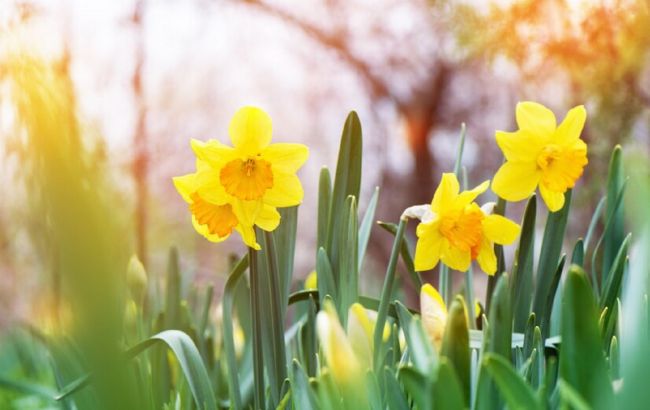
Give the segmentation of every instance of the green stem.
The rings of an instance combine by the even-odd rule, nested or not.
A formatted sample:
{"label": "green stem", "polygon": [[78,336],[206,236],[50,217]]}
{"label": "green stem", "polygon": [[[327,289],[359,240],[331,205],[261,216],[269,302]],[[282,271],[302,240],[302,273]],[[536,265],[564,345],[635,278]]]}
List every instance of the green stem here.
{"label": "green stem", "polygon": [[265,408],[264,364],[263,361],[262,328],[260,306],[260,288],[258,266],[257,253],[253,248],[249,248],[250,284],[251,307],[253,326],[252,332],[253,334],[253,356],[254,378],[254,397],[255,409],[261,409]]}
{"label": "green stem", "polygon": [[385,279],[383,286],[377,314],[377,319],[374,331],[374,337],[373,341],[374,351],[373,361],[375,370],[380,368],[380,360],[382,352],[383,331],[393,291],[396,268],[399,257],[402,241],[407,223],[407,219],[400,219],[397,231],[393,245]]}
{"label": "green stem", "polygon": [[270,277],[270,297],[272,328],[273,340],[272,340],[274,359],[273,371],[275,372],[276,390],[273,395],[276,403],[281,399],[280,392],[282,384],[287,377],[285,344],[284,341],[284,319],[282,315],[282,302],[286,305],[286,301],[281,301],[281,293],[279,285],[281,281],[278,266],[274,239],[272,232],[265,232],[265,254],[266,254]]}
{"label": "green stem", "polygon": [[467,301],[468,313],[470,329],[476,329],[475,311],[474,307],[475,303],[474,301],[473,286],[473,270],[471,265],[465,273],[465,288]]}
{"label": "green stem", "polygon": [[439,266],[439,284],[438,289],[441,294],[446,305],[449,305],[450,301],[450,294],[451,292],[449,278],[449,268],[445,264],[441,262]]}

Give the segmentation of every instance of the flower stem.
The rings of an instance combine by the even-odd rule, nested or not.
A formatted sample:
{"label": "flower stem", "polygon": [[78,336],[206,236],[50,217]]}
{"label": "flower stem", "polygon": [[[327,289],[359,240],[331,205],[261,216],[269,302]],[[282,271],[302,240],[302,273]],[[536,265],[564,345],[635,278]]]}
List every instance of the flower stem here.
{"label": "flower stem", "polygon": [[381,369],[382,348],[383,332],[390,303],[392,296],[395,278],[396,267],[399,257],[402,242],[407,222],[407,218],[402,218],[399,223],[395,237],[388,266],[379,304],[377,312],[377,319],[374,331],[374,336],[373,343],[374,349],[373,364],[375,369]]}
{"label": "flower stem", "polygon": [[260,307],[260,289],[257,253],[254,249],[249,247],[249,259],[251,307],[253,326],[252,330],[253,336],[253,356],[254,378],[254,397],[255,409],[261,409],[265,408],[264,364],[263,362],[262,327]]}

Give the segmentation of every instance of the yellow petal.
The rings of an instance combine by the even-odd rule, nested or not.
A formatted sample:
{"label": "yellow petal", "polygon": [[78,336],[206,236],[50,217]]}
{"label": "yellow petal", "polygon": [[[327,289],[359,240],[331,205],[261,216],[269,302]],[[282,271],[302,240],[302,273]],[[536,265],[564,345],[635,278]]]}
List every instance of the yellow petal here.
{"label": "yellow petal", "polygon": [[269,232],[275,230],[279,224],[281,217],[279,213],[276,208],[264,203],[261,209],[255,220],[255,224],[264,230]]}
{"label": "yellow petal", "polygon": [[432,210],[437,213],[441,213],[453,205],[456,198],[459,192],[459,184],[456,176],[452,173],[443,173],[440,183],[436,190],[431,204],[432,206]]}
{"label": "yellow petal", "polygon": [[519,102],[516,107],[516,118],[519,128],[523,130],[529,131],[545,139],[551,138],[556,128],[556,119],[552,111],[539,103],[531,102]]}
{"label": "yellow petal", "polygon": [[564,205],[565,200],[563,192],[554,191],[550,189],[543,183],[539,185],[541,195],[549,210],[549,211],[554,212],[559,211]]}
{"label": "yellow petal", "polygon": [[302,144],[286,143],[278,143],[276,144],[272,144],[263,150],[262,154],[262,158],[271,163],[274,171],[280,171],[291,174],[295,173],[306,161],[309,155],[308,147]]}
{"label": "yellow petal", "polygon": [[256,155],[269,145],[272,135],[272,122],[270,116],[260,108],[248,106],[237,111],[231,120],[229,128],[229,133],[232,143],[236,149],[247,155],[253,156]]}
{"label": "yellow petal", "polygon": [[225,145],[215,140],[211,140],[204,142],[192,138],[191,143],[192,149],[197,158],[206,165],[209,164],[216,168],[220,168],[225,163],[237,158],[237,154],[234,148]]}
{"label": "yellow petal", "polygon": [[473,189],[471,190],[461,192],[458,196],[456,200],[456,204],[455,206],[459,207],[463,207],[469,204],[475,200],[477,196],[483,193],[488,189],[490,182],[488,179]]}
{"label": "yellow petal", "polygon": [[430,222],[428,223],[420,223],[417,228],[418,241],[417,241],[414,259],[414,267],[417,272],[433,269],[437,264],[440,258],[440,250],[442,243],[442,237],[439,233],[437,227],[437,223]]}
{"label": "yellow petal", "polygon": [[488,215],[482,220],[484,234],[489,240],[499,244],[506,245],[513,243],[516,239],[520,232],[520,226],[516,223],[500,215]]}
{"label": "yellow petal", "polygon": [[257,243],[256,238],[255,232],[252,226],[247,226],[240,224],[235,228],[237,232],[241,235],[243,241],[247,246],[256,250],[260,250],[261,248],[259,244]]}
{"label": "yellow petal", "polygon": [[192,203],[191,196],[197,190],[196,179],[196,174],[193,173],[173,178],[173,182],[175,187],[184,200],[188,203]]}
{"label": "yellow petal", "polygon": [[233,211],[241,224],[252,227],[255,223],[255,221],[261,210],[263,204],[259,201],[245,201],[234,199],[231,203]]}
{"label": "yellow petal", "polygon": [[444,302],[441,296],[434,287],[427,283],[422,286],[420,293],[420,310],[422,319],[422,323],[431,340],[437,348],[440,348],[446,324],[448,313]]}
{"label": "yellow petal", "polygon": [[508,161],[525,161],[532,162],[536,161],[538,155],[544,144],[544,140],[537,135],[528,131],[522,130],[514,132],[509,132],[497,131],[495,134],[496,141],[499,147]]}
{"label": "yellow petal", "polygon": [[442,251],[440,258],[442,262],[452,269],[459,271],[464,272],[468,270],[471,263],[471,252],[468,250],[466,251],[450,245],[449,245],[447,241],[447,247],[443,241]]}
{"label": "yellow petal", "polygon": [[586,119],[586,111],[584,106],[580,105],[571,109],[567,114],[565,118],[559,126],[555,134],[556,143],[566,143],[574,141],[579,138],[584,126]]}
{"label": "yellow petal", "polygon": [[509,201],[518,201],[529,197],[535,190],[540,178],[540,174],[535,162],[514,162],[508,161],[499,168],[492,181],[492,190],[500,197]]}
{"label": "yellow petal", "polygon": [[304,196],[304,192],[300,181],[296,175],[283,173],[279,172],[275,172],[274,175],[273,187],[266,191],[263,197],[263,201],[268,204],[277,207],[287,207],[299,205],[302,201]]}
{"label": "yellow petal", "polygon": [[476,259],[479,265],[484,272],[489,275],[494,275],[497,269],[497,261],[493,245],[492,243],[484,238],[480,248]]}
{"label": "yellow petal", "polygon": [[[196,190],[203,199],[214,204],[220,205],[233,202],[234,198],[228,194],[219,182],[219,172],[215,169],[209,167],[202,167],[196,174]],[[203,161],[198,161],[204,164],[207,164]]]}

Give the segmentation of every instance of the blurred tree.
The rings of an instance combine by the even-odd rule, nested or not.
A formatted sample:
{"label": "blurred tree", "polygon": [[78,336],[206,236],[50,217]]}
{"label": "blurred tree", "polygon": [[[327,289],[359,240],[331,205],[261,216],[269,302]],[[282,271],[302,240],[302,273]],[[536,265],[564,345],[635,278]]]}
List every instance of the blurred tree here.
{"label": "blurred tree", "polygon": [[650,12],[648,2],[644,0],[580,1],[554,0],[525,0],[506,5],[491,4],[484,10],[468,5],[456,6],[455,28],[461,45],[471,54],[493,62],[503,57],[515,64],[521,73],[523,83],[544,87],[553,81],[567,84],[569,104],[593,102],[595,110],[590,111],[590,126],[587,131],[590,142],[590,151],[598,158],[605,158],[614,142],[619,142],[629,135],[640,116],[650,108],[650,94],[647,90],[650,44]]}

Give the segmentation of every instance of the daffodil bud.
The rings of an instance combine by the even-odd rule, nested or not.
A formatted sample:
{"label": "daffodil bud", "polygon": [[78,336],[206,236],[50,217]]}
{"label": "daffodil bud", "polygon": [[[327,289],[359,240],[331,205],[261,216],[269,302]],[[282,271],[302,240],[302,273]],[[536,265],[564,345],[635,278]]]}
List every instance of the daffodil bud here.
{"label": "daffodil bud", "polygon": [[363,375],[360,364],[348,339],[347,336],[340,323],[334,306],[330,301],[326,300],[322,309],[317,316],[317,330],[320,343],[326,364],[335,382],[339,386],[354,382]]}
{"label": "daffodil bud", "polygon": [[143,265],[136,255],[133,255],[129,261],[127,269],[127,282],[132,299],[140,303],[143,301],[147,286],[147,275]]}
{"label": "daffodil bud", "polygon": [[307,290],[314,290],[318,289],[318,282],[317,273],[314,269],[314,271],[310,272],[308,276],[306,277],[304,285],[304,289]]}
{"label": "daffodil bud", "polygon": [[430,339],[436,348],[440,349],[444,334],[448,315],[446,306],[441,296],[434,287],[429,284],[424,284],[421,289],[420,296],[420,306],[422,323]]}

